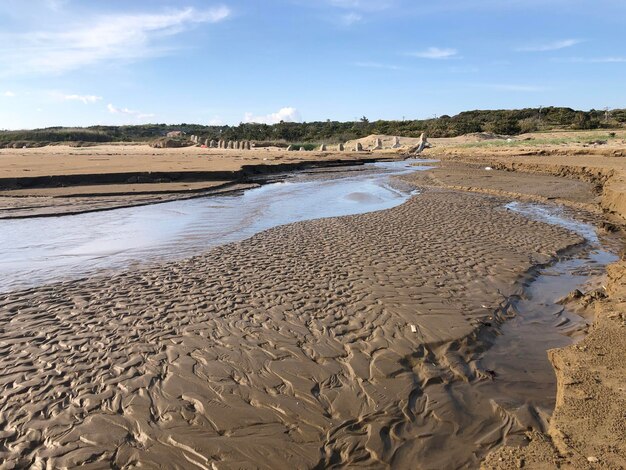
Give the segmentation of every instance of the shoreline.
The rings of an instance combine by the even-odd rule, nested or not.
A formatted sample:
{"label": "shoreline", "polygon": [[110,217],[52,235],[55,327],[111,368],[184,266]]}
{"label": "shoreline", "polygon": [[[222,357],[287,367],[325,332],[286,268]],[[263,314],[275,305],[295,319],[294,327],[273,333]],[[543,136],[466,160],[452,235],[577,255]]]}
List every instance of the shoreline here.
{"label": "shoreline", "polygon": [[[315,160],[304,160],[288,163],[262,163],[241,166],[240,170],[226,171],[217,170],[199,173],[133,173],[135,180],[139,174],[147,179],[141,184],[128,183],[128,174],[112,173],[36,177],[48,185],[64,187],[58,188],[47,186],[32,189],[0,190],[0,220],[20,219],[34,217],[50,217],[103,211],[218,195],[252,188],[265,184],[264,178],[273,176],[278,177],[283,174],[318,169],[344,168],[351,166],[362,166],[370,163],[397,160],[389,156],[366,157],[353,155],[345,159],[337,158],[319,161]],[[213,183],[213,188],[191,189],[187,187],[195,183]],[[86,184],[91,189],[88,194],[75,194]],[[66,178],[68,182],[80,183],[78,186],[62,186]],[[163,175],[168,175],[169,183],[162,183]],[[33,178],[21,178],[15,181],[29,180]],[[84,179],[96,176],[96,180]],[[119,190],[111,193],[112,187]],[[0,188],[4,179],[0,178]],[[179,178],[177,183],[170,182]],[[162,188],[170,185],[169,189]],[[149,189],[155,186],[159,188]]]}

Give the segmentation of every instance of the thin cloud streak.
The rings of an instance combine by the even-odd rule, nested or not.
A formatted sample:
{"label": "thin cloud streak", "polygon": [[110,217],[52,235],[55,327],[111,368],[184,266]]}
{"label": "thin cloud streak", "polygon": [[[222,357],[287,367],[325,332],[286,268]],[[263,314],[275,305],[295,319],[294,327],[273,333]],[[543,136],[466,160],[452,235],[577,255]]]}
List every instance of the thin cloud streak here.
{"label": "thin cloud streak", "polygon": [[9,65],[0,75],[37,75],[58,74],[99,63],[110,63],[116,61],[132,61],[165,54],[172,49],[155,44],[159,39],[176,35],[181,33],[197,24],[222,22],[232,14],[227,6],[222,6],[200,12],[192,7],[160,14],[125,14],[100,16],[93,19],[86,19],[61,31],[36,31],[25,33],[10,33],[0,34],[0,43],[5,44],[0,49],[0,61]]}
{"label": "thin cloud streak", "polygon": [[567,48],[572,47],[583,42],[583,40],[577,39],[566,39],[548,43],[524,46],[517,49],[515,49],[519,52],[545,52],[559,50]]}
{"label": "thin cloud streak", "polygon": [[412,57],[427,59],[439,60],[452,58],[458,56],[458,50],[451,48],[447,48],[431,47],[425,50],[405,54]]}
{"label": "thin cloud streak", "polygon": [[393,70],[402,70],[405,68],[400,66],[375,62],[355,62],[353,65],[357,67],[364,68],[382,69]]}
{"label": "thin cloud streak", "polygon": [[67,101],[79,101],[83,103],[84,104],[92,104],[102,100],[103,98],[99,96],[91,95],[81,95],[73,94],[71,95],[65,95],[64,94],[63,99]]}
{"label": "thin cloud streak", "polygon": [[385,10],[391,8],[396,2],[392,0],[327,0],[327,3],[331,6],[344,9],[354,10],[368,12]]}
{"label": "thin cloud streak", "polygon": [[592,57],[588,58],[582,57],[571,57],[567,58],[557,58],[552,60],[559,62],[582,63],[600,64],[601,63],[626,63],[626,57]]}

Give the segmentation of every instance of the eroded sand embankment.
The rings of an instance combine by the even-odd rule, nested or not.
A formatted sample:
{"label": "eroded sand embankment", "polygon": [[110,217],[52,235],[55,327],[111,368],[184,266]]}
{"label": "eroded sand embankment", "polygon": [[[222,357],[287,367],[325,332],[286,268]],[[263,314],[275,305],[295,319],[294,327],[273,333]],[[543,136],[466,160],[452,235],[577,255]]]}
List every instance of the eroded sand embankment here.
{"label": "eroded sand embankment", "polygon": [[145,145],[99,145],[94,147],[78,148],[60,146],[25,149],[0,149],[0,219],[20,218],[74,214],[137,206],[197,197],[254,187],[261,178],[290,171],[318,168],[349,166],[390,159],[394,156],[364,152],[299,152],[273,148],[247,151],[189,147],[177,149],[155,149]]}
{"label": "eroded sand embankment", "polygon": [[301,468],[355,465],[438,468],[476,466],[488,451],[529,426],[541,427],[541,411],[529,405],[511,408],[480,396],[464,385],[491,380],[491,374],[480,369],[477,361],[505,318],[510,297],[521,292],[520,280],[535,264],[548,262],[558,251],[581,242],[581,237],[557,227],[536,222],[502,209],[503,198],[431,188],[398,208],[369,214],[305,222],[269,230],[244,241],[215,249],[201,256],[146,271],[131,271],[106,278],[56,284],[0,296],[1,454],[7,465],[69,467],[84,463],[125,467],[135,464],[208,468]]}
{"label": "eroded sand embankment", "polygon": [[[545,434],[529,432],[530,446],[523,448],[503,447],[490,454],[482,466],[487,469],[538,468],[626,468],[626,341],[626,262],[622,260],[608,267],[607,298],[595,302],[595,321],[587,337],[576,345],[550,351],[549,356],[556,372],[558,389],[556,408],[550,420],[550,426]],[[483,171],[486,165],[502,170],[527,173],[542,178],[551,175],[587,181],[595,186],[598,196],[594,202],[619,225],[623,225],[626,215],[626,166],[622,159],[603,156],[585,156],[564,154],[535,156],[493,155],[486,151],[483,155],[467,154],[457,150],[452,155],[440,154],[444,160],[480,164],[483,169],[479,177],[455,175],[452,186],[462,186],[466,189],[496,193],[517,194],[523,197],[537,197],[528,188],[497,184],[484,179],[489,172]],[[447,187],[444,177],[434,183]],[[556,195],[559,202],[568,202]],[[574,205],[585,202],[574,200]]]}

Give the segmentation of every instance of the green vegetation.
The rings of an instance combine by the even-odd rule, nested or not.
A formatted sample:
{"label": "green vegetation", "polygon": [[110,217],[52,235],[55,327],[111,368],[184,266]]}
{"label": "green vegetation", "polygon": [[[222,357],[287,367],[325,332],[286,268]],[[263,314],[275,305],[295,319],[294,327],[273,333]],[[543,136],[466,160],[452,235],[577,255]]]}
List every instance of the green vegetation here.
{"label": "green vegetation", "polygon": [[317,150],[315,149],[319,148],[320,144],[316,143],[289,143],[292,147],[292,149],[297,151],[301,148],[303,148],[307,151]]}
{"label": "green vegetation", "polygon": [[264,141],[269,142],[301,142],[300,146],[322,142],[330,144],[364,137],[371,134],[383,134],[404,137],[418,137],[424,131],[430,137],[452,137],[475,132],[487,132],[503,135],[516,135],[520,133],[559,129],[598,129],[623,127],[626,122],[626,109],[612,110],[609,114],[602,110],[579,111],[568,108],[548,107],[516,110],[480,110],[464,112],[452,117],[445,115],[435,119],[400,121],[369,121],[365,116],[356,122],[343,122],[331,121],[303,123],[282,122],[273,125],[250,123],[242,123],[236,126],[205,126],[185,123],[177,125],[155,124],[131,126],[93,126],[86,128],[53,128],[18,131],[0,131],[0,147],[9,146],[16,147],[68,142],[125,142],[150,141],[165,136],[167,132],[177,130],[211,139]]}
{"label": "green vegetation", "polygon": [[477,148],[526,146],[560,145],[573,144],[590,144],[599,140],[605,141],[609,141],[616,138],[615,133],[611,132],[601,132],[595,131],[594,133],[584,134],[579,134],[570,137],[566,136],[556,137],[537,138],[516,140],[508,140],[496,139],[460,144],[459,147],[466,148]]}

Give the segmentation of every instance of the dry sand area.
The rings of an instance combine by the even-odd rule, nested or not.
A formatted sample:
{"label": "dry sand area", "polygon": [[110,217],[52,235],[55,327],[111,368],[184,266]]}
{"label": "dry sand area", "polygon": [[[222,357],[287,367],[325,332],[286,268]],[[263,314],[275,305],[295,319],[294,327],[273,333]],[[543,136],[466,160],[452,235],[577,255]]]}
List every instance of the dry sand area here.
{"label": "dry sand area", "polygon": [[[303,222],[269,230],[242,242],[216,248],[188,260],[89,279],[56,284],[0,295],[0,463],[5,468],[196,468],[479,468],[623,468],[626,464],[625,368],[626,332],[624,267],[612,266],[607,284],[608,298],[596,302],[597,317],[589,335],[575,346],[549,352],[557,371],[558,391],[524,390],[526,403],[502,403],[489,394],[495,377],[479,364],[510,312],[511,298],[520,294],[534,267],[583,242],[579,236],[560,228],[533,221],[502,208],[512,197],[564,203],[600,213],[596,204],[623,217],[617,191],[606,190],[620,183],[621,160],[603,155],[525,155],[477,153],[439,144],[427,156],[441,156],[447,163],[433,172],[402,177],[421,188],[421,193],[395,209],[368,214]],[[486,164],[502,169],[486,173]],[[554,397],[558,408],[550,418]]]}

